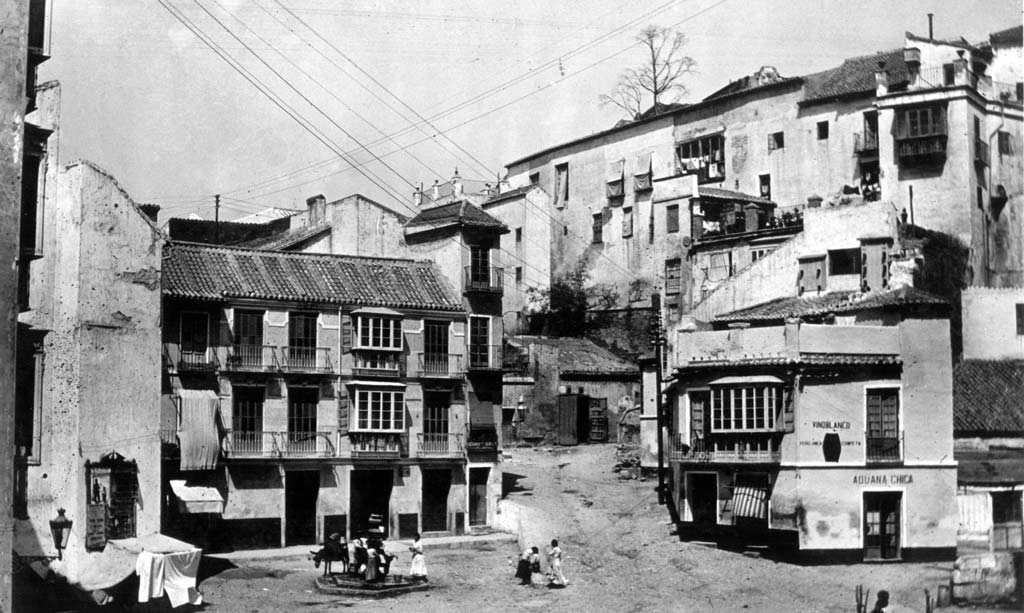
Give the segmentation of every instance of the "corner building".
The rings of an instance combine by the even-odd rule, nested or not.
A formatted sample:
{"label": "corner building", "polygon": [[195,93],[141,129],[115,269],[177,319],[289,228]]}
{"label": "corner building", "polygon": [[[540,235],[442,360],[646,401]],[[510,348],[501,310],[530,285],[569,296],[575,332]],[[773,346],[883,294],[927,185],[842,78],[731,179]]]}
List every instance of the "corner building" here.
{"label": "corner building", "polygon": [[493,467],[489,465],[483,488],[477,487],[466,457],[471,443],[465,384],[467,319],[462,302],[434,263],[426,261],[265,251],[175,242],[169,249],[164,271],[164,451],[165,531],[205,531],[208,547],[283,546],[318,542],[334,531],[355,539],[368,528],[370,515],[380,515],[390,538],[409,537],[416,532],[460,534],[489,522],[486,485]]}

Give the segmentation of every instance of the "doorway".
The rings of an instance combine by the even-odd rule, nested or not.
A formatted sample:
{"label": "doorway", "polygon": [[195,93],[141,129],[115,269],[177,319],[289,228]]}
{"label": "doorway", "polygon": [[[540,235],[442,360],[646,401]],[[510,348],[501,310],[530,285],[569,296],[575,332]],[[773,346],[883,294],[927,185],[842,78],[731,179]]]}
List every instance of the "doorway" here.
{"label": "doorway", "polygon": [[286,545],[311,544],[316,543],[316,514],[317,502],[320,484],[320,475],[318,471],[287,471],[285,482],[285,529]]}
{"label": "doorway", "polygon": [[692,523],[712,525],[717,524],[718,516],[718,492],[717,473],[688,473],[686,478],[687,488],[687,497]]}
{"label": "doorway", "polygon": [[901,499],[903,495],[899,492],[865,492],[863,496],[864,508],[864,560],[878,560],[899,559],[901,554],[900,529],[901,522],[900,517]]}
{"label": "doorway", "polygon": [[370,527],[369,520],[371,514],[379,515],[383,520],[383,528],[387,537],[389,530],[389,507],[394,478],[392,470],[352,470],[350,484],[350,518],[352,529],[351,538],[360,538],[365,536],[367,531]]}
{"label": "doorway", "polygon": [[440,470],[423,470],[422,477],[422,532],[448,531],[448,499],[451,487],[452,476],[450,468]]}
{"label": "doorway", "polygon": [[470,526],[478,526],[487,524],[487,486],[490,468],[484,467],[482,468],[470,468],[469,471],[469,511],[470,515],[469,520]]}

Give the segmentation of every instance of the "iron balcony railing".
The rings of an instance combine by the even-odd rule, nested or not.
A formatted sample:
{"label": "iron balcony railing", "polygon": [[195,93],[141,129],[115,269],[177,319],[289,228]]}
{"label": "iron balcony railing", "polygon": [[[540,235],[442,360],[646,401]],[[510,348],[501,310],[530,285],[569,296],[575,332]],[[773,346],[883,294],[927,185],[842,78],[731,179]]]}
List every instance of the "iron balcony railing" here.
{"label": "iron balcony railing", "polygon": [[180,372],[209,372],[216,371],[219,367],[219,362],[212,347],[201,350],[182,350],[181,346],[175,343],[165,343],[163,349],[164,364],[167,369]]}
{"label": "iron balcony railing", "polygon": [[330,349],[326,347],[289,347],[280,347],[281,358],[280,363],[282,369],[294,372],[329,372],[333,369],[330,357]]}
{"label": "iron balcony railing", "polygon": [[399,377],[404,375],[405,369],[405,358],[402,353],[391,351],[369,351],[356,348],[353,352],[353,376],[362,377]]}
{"label": "iron balcony railing", "polygon": [[393,433],[352,432],[348,435],[350,442],[351,458],[374,459],[392,459],[401,457],[401,439],[399,434]]}
{"label": "iron balcony railing", "polygon": [[224,456],[232,458],[308,458],[337,456],[336,447],[330,431],[249,431],[229,430],[224,446]]}
{"label": "iron balcony railing", "polygon": [[903,437],[901,433],[900,435],[893,437],[873,437],[869,435],[866,436],[866,463],[883,463],[900,462],[903,458]]}
{"label": "iron balcony railing", "polygon": [[472,371],[479,370],[501,370],[503,366],[503,349],[502,345],[469,345],[469,360],[468,369]]}
{"label": "iron balcony railing", "polygon": [[494,293],[499,294],[503,292],[503,268],[484,266],[467,266],[465,269],[465,275],[464,292],[469,293],[473,292]]}
{"label": "iron balcony railing", "polygon": [[418,443],[417,454],[421,457],[460,457],[466,453],[461,434],[443,433],[420,433],[417,435]]}
{"label": "iron balcony railing", "polygon": [[420,376],[427,377],[460,377],[463,371],[462,366],[463,356],[459,354],[429,353],[418,353],[418,367]]}
{"label": "iron balcony railing", "polygon": [[700,438],[686,439],[682,434],[675,434],[669,454],[670,460],[687,463],[777,463],[781,461],[781,453],[774,438],[769,436],[751,437],[718,441]]}
{"label": "iron balcony railing", "polygon": [[860,154],[875,152],[878,150],[878,136],[877,132],[864,131],[866,132],[854,133],[854,152]]}
{"label": "iron balcony railing", "polygon": [[496,452],[500,448],[499,433],[496,425],[479,425],[475,426],[470,426],[466,447],[468,451]]}
{"label": "iron balcony railing", "polygon": [[248,370],[267,370],[279,368],[275,347],[271,345],[257,345],[237,344],[228,348],[227,358],[225,362],[225,369],[241,371]]}

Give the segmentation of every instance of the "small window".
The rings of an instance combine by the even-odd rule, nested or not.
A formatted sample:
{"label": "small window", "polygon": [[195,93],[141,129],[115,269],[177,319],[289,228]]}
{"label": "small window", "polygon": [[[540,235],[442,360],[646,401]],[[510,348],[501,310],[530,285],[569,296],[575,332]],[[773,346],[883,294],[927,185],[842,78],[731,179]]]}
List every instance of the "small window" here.
{"label": "small window", "polygon": [[948,63],[943,65],[943,85],[948,86],[954,84],[955,76],[955,71],[953,63]]}
{"label": "small window", "polygon": [[597,244],[603,242],[603,215],[599,213],[593,215],[592,218],[593,232],[592,243]]}
{"label": "small window", "polygon": [[768,150],[771,151],[784,148],[784,132],[777,132],[769,135],[768,140]]}
{"label": "small window", "polygon": [[515,281],[517,285],[521,284],[523,280],[523,271],[522,267],[515,267]]}
{"label": "small window", "polygon": [[766,200],[771,200],[771,174],[759,175],[759,191],[760,197]]}
{"label": "small window", "polygon": [[623,209],[622,230],[622,238],[630,238],[633,234],[633,207],[626,207]]}
{"label": "small window", "polygon": [[681,259],[666,260],[665,267],[665,294],[678,294],[681,290]]}
{"label": "small window", "polygon": [[540,175],[539,171],[534,173],[530,173],[529,178],[530,185],[538,185],[540,182]]}
{"label": "small window", "polygon": [[1022,513],[1022,495],[1020,491],[1009,490],[1011,491],[995,491],[991,492],[992,509],[992,518],[993,524],[1016,524],[1019,528],[1019,524],[1024,520],[1024,513]]}
{"label": "small window", "polygon": [[1012,155],[1014,154],[1012,138],[1010,133],[1005,131],[998,131],[998,150],[1000,155]]}
{"label": "small window", "polygon": [[555,166],[555,188],[554,190],[556,206],[564,206],[568,203],[569,197],[569,171],[568,162]]}
{"label": "small window", "polygon": [[828,251],[829,275],[835,275],[860,274],[860,248],[851,248],[853,249],[832,250]]}
{"label": "small window", "polygon": [[1016,312],[1016,332],[1018,336],[1024,336],[1024,304],[1015,304]]}
{"label": "small window", "polygon": [[522,229],[523,228],[519,227],[515,229],[515,242],[518,244],[522,242]]}
{"label": "small window", "polygon": [[666,208],[666,233],[677,233],[679,230],[679,209],[678,205],[668,205]]}
{"label": "small window", "polygon": [[818,140],[827,140],[829,137],[829,121],[822,121],[817,123],[817,136]]}

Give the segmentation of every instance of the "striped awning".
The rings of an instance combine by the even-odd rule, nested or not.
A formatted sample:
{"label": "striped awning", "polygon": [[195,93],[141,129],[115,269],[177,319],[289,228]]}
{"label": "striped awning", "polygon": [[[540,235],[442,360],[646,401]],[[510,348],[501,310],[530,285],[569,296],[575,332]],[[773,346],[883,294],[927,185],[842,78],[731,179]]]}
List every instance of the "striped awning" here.
{"label": "striped awning", "polygon": [[767,503],[768,499],[767,488],[763,487],[737,486],[733,492],[733,516],[761,519],[767,519]]}

